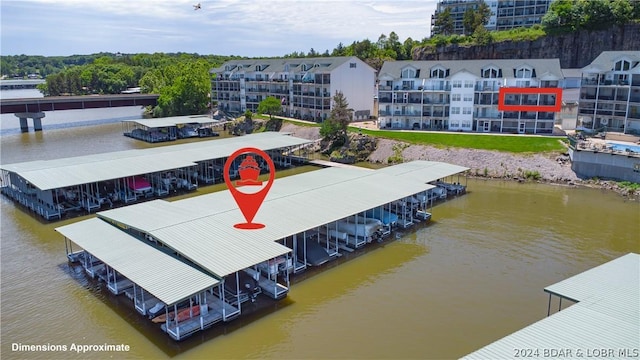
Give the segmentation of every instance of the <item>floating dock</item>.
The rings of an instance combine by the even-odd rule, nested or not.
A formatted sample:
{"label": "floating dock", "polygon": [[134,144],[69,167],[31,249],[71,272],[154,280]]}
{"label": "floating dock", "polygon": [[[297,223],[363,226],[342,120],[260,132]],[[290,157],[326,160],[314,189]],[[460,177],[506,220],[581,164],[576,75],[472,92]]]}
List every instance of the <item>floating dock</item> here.
{"label": "floating dock", "polygon": [[[307,161],[304,157],[291,158],[291,150],[312,142],[280,132],[265,132],[251,135],[146,149],[130,150],[60,159],[0,165],[0,191],[26,209],[47,220],[60,219],[64,216],[81,215],[140,201],[144,201],[166,196],[179,191],[192,191],[199,186],[223,182],[222,170],[227,157],[238,149],[249,146],[260,148],[269,154],[277,165],[283,167],[290,166],[295,162]],[[235,177],[238,165],[233,163],[231,178]]]}
{"label": "floating dock", "polygon": [[147,119],[127,120],[122,122],[124,136],[152,143],[170,141],[174,141],[181,138],[204,137],[212,137],[219,136],[219,128],[223,127],[226,121],[215,120],[206,115],[193,115],[191,116],[183,116],[160,118]]}
{"label": "floating dock", "polygon": [[[207,317],[212,308],[211,304],[227,304],[233,308],[220,319],[228,321],[241,314],[243,302],[267,299],[276,301],[286,296],[290,286],[290,277],[315,264],[321,266],[327,261],[317,257],[320,250],[331,260],[375,241],[385,241],[383,222],[366,214],[373,209],[373,214],[392,213],[408,221],[416,221],[418,212],[425,212],[436,197],[431,195],[438,186],[428,183],[469,170],[463,167],[441,163],[436,175],[420,177],[417,173],[422,169],[434,166],[433,162],[419,161],[398,165],[395,171],[348,168],[327,168],[275,180],[254,221],[266,224],[266,228],[248,231],[234,228],[233,224],[243,221],[243,216],[229,192],[223,191],[172,202],[156,200],[99,212],[96,218],[56,228],[65,237],[68,260],[80,263],[91,277],[100,272],[107,273],[106,281],[115,284],[116,279],[129,279],[134,290],[134,299],[143,302],[137,292],[162,300],[163,313],[183,314],[170,319],[166,315],[162,327],[174,340],[179,340],[212,324],[212,320]],[[206,287],[179,289],[180,299],[167,299],[145,276],[155,277],[143,266],[128,264],[138,261],[138,257],[128,254],[112,258],[115,246],[125,252],[129,249],[128,241],[184,264],[218,282]],[[180,288],[180,282],[172,276],[165,276],[168,288]],[[121,243],[113,243],[113,232],[118,232]],[[126,271],[140,271],[139,276]],[[349,227],[340,227],[347,222]]]}
{"label": "floating dock", "polygon": [[[557,312],[527,327],[467,355],[461,359],[486,359],[527,358],[545,359],[588,358],[623,359],[638,358],[640,354],[640,254],[630,253],[545,288],[545,292],[549,293],[548,315],[551,311],[551,296],[559,297],[559,308]],[[562,310],[562,299],[577,303]]]}

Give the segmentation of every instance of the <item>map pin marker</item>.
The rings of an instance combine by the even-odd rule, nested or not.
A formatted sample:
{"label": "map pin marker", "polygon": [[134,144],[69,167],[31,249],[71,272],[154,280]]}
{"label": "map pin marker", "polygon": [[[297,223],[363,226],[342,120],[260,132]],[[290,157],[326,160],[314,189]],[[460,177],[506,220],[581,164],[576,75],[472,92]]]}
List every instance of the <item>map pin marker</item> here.
{"label": "map pin marker", "polygon": [[[264,228],[265,224],[255,223],[252,222],[255,216],[272,185],[275,178],[275,167],[273,162],[267,153],[259,149],[251,147],[245,147],[238,150],[231,154],[225,163],[223,173],[224,179],[233,197],[240,209],[247,223],[239,223],[234,225],[235,228],[242,229],[257,229]],[[233,182],[230,178],[230,169],[232,164],[235,159],[244,154],[255,154],[263,158],[267,163],[269,167],[269,178],[265,186],[263,181],[257,180],[260,173],[260,168],[254,157],[250,155],[245,156],[239,167],[240,180]],[[261,189],[253,193],[240,192],[237,188],[241,186],[252,187],[264,186]]]}

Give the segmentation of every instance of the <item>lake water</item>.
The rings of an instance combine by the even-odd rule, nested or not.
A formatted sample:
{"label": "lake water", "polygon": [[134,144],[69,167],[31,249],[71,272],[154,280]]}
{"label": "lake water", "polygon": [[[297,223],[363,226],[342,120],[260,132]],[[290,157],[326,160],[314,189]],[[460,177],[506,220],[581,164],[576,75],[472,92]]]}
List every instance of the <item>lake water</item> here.
{"label": "lake water", "polygon": [[[640,252],[640,203],[626,201],[616,194],[600,190],[515,182],[469,180],[469,193],[434,207],[433,222],[406,230],[374,250],[292,285],[289,296],[272,310],[216,326],[181,343],[174,342],[131,309],[127,302],[113,296],[69,267],[66,261],[63,238],[53,228],[81,219],[43,223],[17,208],[6,197],[0,197],[1,253],[1,359],[92,359],[115,358],[148,359],[210,359],[275,358],[279,359],[332,358],[408,358],[435,359],[458,358],[545,317],[548,297],[543,291],[544,287],[630,252]],[[8,133],[1,137],[1,160],[3,164],[39,159],[46,159],[170,144],[149,145],[123,136],[119,122],[89,126],[46,129],[39,133]],[[69,349],[72,344],[100,345],[105,344],[127,344],[130,350],[126,353],[12,352],[13,344],[66,345]]]}

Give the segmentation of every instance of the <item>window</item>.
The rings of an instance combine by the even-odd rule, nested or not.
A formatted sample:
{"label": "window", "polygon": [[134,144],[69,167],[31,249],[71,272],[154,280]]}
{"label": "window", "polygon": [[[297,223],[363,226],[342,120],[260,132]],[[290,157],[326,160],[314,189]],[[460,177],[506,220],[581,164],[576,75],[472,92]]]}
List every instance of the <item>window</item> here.
{"label": "window", "polygon": [[472,108],[470,107],[464,107],[463,110],[463,114],[471,114],[472,112]]}
{"label": "window", "polygon": [[488,67],[490,68],[483,69],[482,72],[482,77],[485,78],[496,78],[501,77],[501,75],[497,69],[492,67]]}
{"label": "window", "polygon": [[414,87],[414,81],[403,81],[402,85],[402,89],[405,90],[412,90]]}
{"label": "window", "polygon": [[473,95],[471,94],[464,94],[464,99],[462,99],[466,102],[474,101],[473,100]]}
{"label": "window", "polygon": [[460,114],[460,107],[451,107],[451,114]]}
{"label": "window", "polygon": [[301,66],[301,70],[303,71],[307,71],[307,66],[306,64],[302,64]]}
{"label": "window", "polygon": [[356,68],[357,67],[357,63],[351,63],[349,64],[350,68]]}
{"label": "window", "polygon": [[451,94],[451,101],[460,101],[461,99],[461,94]]}
{"label": "window", "polygon": [[531,78],[532,76],[532,70],[526,67],[521,67],[515,70],[515,77],[518,78]]}
{"label": "window", "polygon": [[465,88],[473,88],[474,85],[474,81],[472,80],[465,80],[464,85]]}
{"label": "window", "polygon": [[444,69],[438,68],[431,70],[431,78],[444,78],[446,77],[446,73]]}
{"label": "window", "polygon": [[625,60],[621,60],[617,62],[616,62],[614,67],[614,71],[628,71],[630,67],[630,62]]}
{"label": "window", "polygon": [[262,69],[261,65],[256,65],[255,67],[255,71],[256,71],[258,72],[262,70]]}
{"label": "window", "polygon": [[401,73],[401,78],[415,78],[415,71],[414,69],[406,68],[408,69],[403,69]]}
{"label": "window", "polygon": [[452,87],[455,88],[461,88],[462,86],[462,81],[460,80],[454,80],[453,83]]}

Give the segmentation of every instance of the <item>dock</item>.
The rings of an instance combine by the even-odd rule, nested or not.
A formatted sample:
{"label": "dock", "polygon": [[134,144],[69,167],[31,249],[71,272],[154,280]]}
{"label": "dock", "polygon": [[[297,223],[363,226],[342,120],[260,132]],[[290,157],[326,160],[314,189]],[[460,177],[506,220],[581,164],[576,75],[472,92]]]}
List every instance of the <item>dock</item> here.
{"label": "dock", "polygon": [[[219,321],[230,321],[241,315],[246,302],[278,301],[286,297],[290,289],[290,278],[312,266],[307,260],[307,241],[317,241],[321,252],[325,249],[328,261],[355,251],[373,242],[383,242],[390,233],[382,231],[383,221],[375,217],[393,211],[403,214],[403,226],[409,226],[439,198],[432,195],[438,187],[430,182],[442,181],[447,168],[450,176],[466,171],[464,167],[445,164],[436,175],[419,177],[420,169],[433,167],[432,161],[396,165],[396,172],[348,167],[330,167],[275,180],[255,219],[266,226],[262,229],[246,231],[234,229],[233,224],[243,221],[243,216],[232,197],[225,191],[169,202],[161,199],[98,212],[97,217],[56,228],[64,237],[68,259],[81,263],[89,276],[94,277],[97,263],[106,274],[99,277],[114,294],[140,289],[146,300],[135,296],[138,312],[145,314],[151,297],[159,299],[164,305],[164,313],[178,313],[182,319],[165,321],[161,328],[173,339],[178,341]],[[182,286],[189,276],[199,279],[204,286]],[[163,267],[163,262],[169,264],[156,274],[142,269]],[[167,297],[163,284],[172,290],[173,297]],[[220,308],[223,317],[211,315]],[[185,275],[183,265],[191,269]],[[182,277],[175,274],[179,269],[183,272]]]}
{"label": "dock", "polygon": [[[318,159],[314,159],[316,160],[310,160],[309,163],[312,164],[324,167],[332,167],[347,168],[351,168],[366,169],[362,167],[354,166],[355,165],[346,164],[330,161]],[[374,170],[372,169],[368,169],[366,170]]]}
{"label": "dock", "polygon": [[[520,357],[550,358],[591,358],[624,359],[639,357],[640,311],[640,254],[630,253],[545,288],[544,291],[549,294],[548,316],[541,320],[461,358],[464,359],[496,359]],[[554,295],[559,298],[558,312],[551,314],[551,300]],[[570,301],[573,305],[562,309],[562,299]],[[518,349],[529,352],[518,357]]]}
{"label": "dock", "polygon": [[[223,182],[222,170],[227,159],[234,151],[248,146],[258,147],[268,153],[275,163],[287,167],[307,160],[297,155],[294,159],[286,155],[293,149],[311,141],[276,132],[265,132],[251,135],[145,149],[131,150],[50,160],[0,165],[0,192],[18,204],[21,208],[46,220],[54,220],[86,214],[143,201],[147,201],[179,193],[192,191],[203,185],[209,185]],[[233,163],[232,168],[232,178],[236,175],[239,164]]]}

